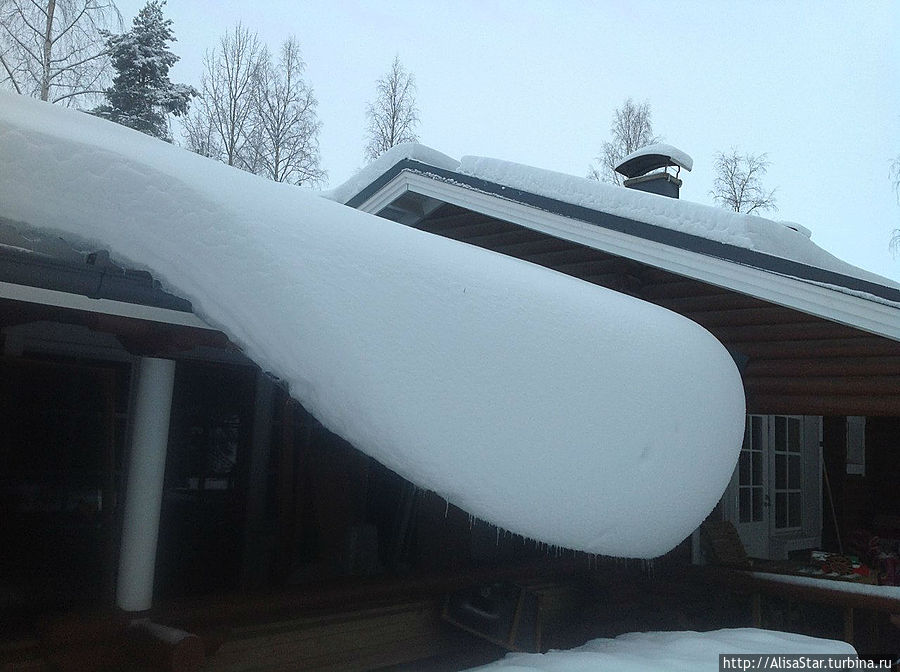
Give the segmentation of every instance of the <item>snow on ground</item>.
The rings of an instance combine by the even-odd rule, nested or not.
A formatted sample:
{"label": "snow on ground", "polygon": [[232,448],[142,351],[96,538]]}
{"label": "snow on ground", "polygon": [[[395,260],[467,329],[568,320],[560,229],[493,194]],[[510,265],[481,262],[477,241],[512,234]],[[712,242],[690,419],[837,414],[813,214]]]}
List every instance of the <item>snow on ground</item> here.
{"label": "snow on ground", "polygon": [[[565,174],[486,157],[464,156],[458,163],[443,155],[432,164],[429,157],[434,150],[418,145],[404,145],[402,150],[389,158],[385,155],[342,185],[331,191],[328,196],[340,202],[346,202],[402,158],[413,157],[422,162],[469,176],[571,204],[787,259],[893,288],[900,288],[900,284],[842,261],[812,242],[806,228],[793,223],[784,223],[679,199],[674,199]],[[693,163],[683,152],[678,155],[685,163]]]}
{"label": "snow on ground", "polygon": [[499,661],[476,669],[480,672],[592,672],[606,671],[625,672],[680,672],[719,669],[719,654],[731,654],[753,656],[769,654],[832,655],[856,655],[854,648],[845,642],[815,638],[802,635],[752,629],[727,629],[709,632],[662,632],[630,633],[611,639],[597,639],[575,649],[538,654],[511,653]]}
{"label": "snow on ground", "polygon": [[741,379],[727,351],[700,326],[669,311],[528,263],[405,227],[352,209],[297,188],[264,180],[103,120],[13,94],[1,94],[0,99],[0,222],[58,233],[88,249],[102,248],[132,267],[149,269],[169,290],[190,300],[199,315],[225,332],[253,360],[289,383],[291,394],[331,430],[421,487],[433,490],[470,513],[509,530],[556,545],[609,555],[651,557],[666,552],[696,528],[715,504],[729,480],[740,448],[745,415]]}

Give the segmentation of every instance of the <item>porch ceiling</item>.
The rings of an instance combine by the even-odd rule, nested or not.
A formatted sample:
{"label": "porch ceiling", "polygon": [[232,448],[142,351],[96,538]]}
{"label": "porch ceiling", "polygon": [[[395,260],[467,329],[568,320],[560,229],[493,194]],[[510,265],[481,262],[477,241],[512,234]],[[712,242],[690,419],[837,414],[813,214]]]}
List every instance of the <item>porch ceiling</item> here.
{"label": "porch ceiling", "polygon": [[422,230],[515,257],[660,305],[690,318],[710,331],[732,352],[748,358],[743,372],[749,412],[827,415],[879,415],[900,416],[900,342],[719,287],[516,225],[447,203],[411,226]]}

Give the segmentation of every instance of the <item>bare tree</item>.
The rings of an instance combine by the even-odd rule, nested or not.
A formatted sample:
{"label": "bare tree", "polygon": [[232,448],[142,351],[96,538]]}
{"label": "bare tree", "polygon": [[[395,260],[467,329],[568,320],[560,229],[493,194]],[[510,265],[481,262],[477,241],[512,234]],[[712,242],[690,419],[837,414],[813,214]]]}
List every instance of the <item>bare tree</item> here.
{"label": "bare tree", "polygon": [[[891,161],[890,177],[898,202],[900,204],[900,154]],[[900,253],[900,228],[893,229],[890,246],[892,251],[896,254]]]}
{"label": "bare tree", "polygon": [[419,120],[415,97],[416,88],[414,75],[405,70],[397,55],[394,59],[390,71],[376,82],[377,95],[375,101],[367,105],[368,127],[365,155],[367,160],[373,160],[395,145],[407,142],[415,142],[419,139],[415,131]]}
{"label": "bare tree", "polygon": [[221,38],[218,47],[205,55],[205,69],[201,79],[201,93],[186,120],[184,136],[189,148],[199,153],[220,159],[227,164],[250,170],[255,168],[249,141],[252,131],[255,106],[255,90],[259,77],[259,70],[267,56],[255,33],[239,24]]}
{"label": "bare tree", "polygon": [[589,167],[588,178],[616,184],[622,184],[622,177],[614,170],[623,158],[640,148],[659,142],[661,138],[653,134],[651,109],[648,101],[637,105],[630,96],[620,108],[615,109],[610,128],[610,140],[603,143],[600,154],[595,159],[599,165]]}
{"label": "bare tree", "polygon": [[0,82],[19,93],[55,103],[74,104],[76,98],[100,95],[110,75],[110,63],[106,49],[107,28],[123,29],[122,18],[112,0],[3,0],[0,4]]}
{"label": "bare tree", "polygon": [[253,154],[254,171],[272,180],[291,182],[295,184],[320,184],[326,175],[320,166],[318,135],[321,125],[316,116],[317,101],[312,90],[303,79],[304,64],[298,41],[291,36],[282,44],[279,62],[274,65],[266,54],[260,65],[254,96],[253,130],[249,144]]}
{"label": "bare tree", "polygon": [[713,188],[709,193],[720,207],[747,214],[777,209],[775,195],[776,189],[769,190],[763,187],[762,180],[770,164],[765,153],[760,155],[740,154],[736,148],[732,148],[728,153],[720,152],[716,154],[714,164],[716,175]]}

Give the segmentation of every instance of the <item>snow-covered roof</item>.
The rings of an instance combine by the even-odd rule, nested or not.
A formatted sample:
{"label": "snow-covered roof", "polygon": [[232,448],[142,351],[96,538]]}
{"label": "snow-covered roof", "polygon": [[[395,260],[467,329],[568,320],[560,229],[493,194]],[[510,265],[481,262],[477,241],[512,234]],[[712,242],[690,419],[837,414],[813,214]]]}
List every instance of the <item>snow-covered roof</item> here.
{"label": "snow-covered roof", "polygon": [[[465,155],[454,169],[452,159],[444,157],[439,165],[422,158],[429,150],[407,144],[388,160],[363,170],[355,181],[336,188],[329,196],[374,213],[406,190],[414,191],[557,236],[807,312],[900,340],[900,284],[850,264],[814,244],[805,227],[740,213],[496,159]],[[838,293],[843,295],[836,310],[833,297]]]}
{"label": "snow-covered roof", "polygon": [[438,237],[330,201],[297,187],[268,181],[104,120],[4,92],[0,96],[0,224],[24,231],[54,232],[79,249],[105,250],[128,267],[149,270],[169,292],[190,301],[195,313],[223,332],[260,366],[288,383],[291,394],[328,428],[417,485],[435,491],[473,515],[517,533],[552,544],[612,555],[651,557],[669,550],[696,528],[714,506],[730,478],[740,449],[745,405],[740,376],[728,352],[706,330],[669,310],[515,259]]}

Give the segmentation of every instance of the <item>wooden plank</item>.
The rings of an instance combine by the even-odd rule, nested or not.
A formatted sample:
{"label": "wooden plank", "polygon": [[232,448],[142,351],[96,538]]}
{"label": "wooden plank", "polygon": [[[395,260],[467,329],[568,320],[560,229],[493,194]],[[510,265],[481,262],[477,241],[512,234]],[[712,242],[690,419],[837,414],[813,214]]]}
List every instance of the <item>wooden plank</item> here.
{"label": "wooden plank", "polygon": [[773,343],[734,341],[727,344],[731,347],[749,356],[767,359],[795,359],[816,356],[823,358],[894,356],[900,355],[900,343],[888,339],[872,336],[848,339],[826,339],[803,341],[789,341]]}
{"label": "wooden plank", "polygon": [[482,214],[466,210],[458,211],[454,211],[449,214],[444,214],[444,208],[441,208],[426,219],[421,221],[417,226],[426,228],[431,231],[436,232],[448,230],[460,227],[469,226],[491,222],[497,222],[509,225]]}
{"label": "wooden plank", "polygon": [[577,277],[582,278],[593,275],[603,275],[609,273],[619,273],[626,272],[639,273],[640,269],[640,265],[625,259],[612,257],[610,258],[598,258],[585,261],[555,265],[555,270]]}
{"label": "wooden plank", "polygon": [[788,359],[753,359],[747,365],[745,372],[747,378],[774,376],[785,377],[828,376],[861,376],[884,375],[900,375],[900,357],[881,356],[877,357],[812,358]]}
{"label": "wooden plank", "polygon": [[465,240],[473,236],[485,235],[506,232],[510,230],[511,225],[501,221],[489,219],[477,219],[467,222],[460,220],[455,226],[436,226],[429,219],[419,223],[416,228],[438,235],[459,240]]}
{"label": "wooden plank", "polygon": [[694,320],[702,324],[724,342],[739,340],[746,341],[760,341],[764,342],[781,341],[818,340],[845,338],[850,339],[866,335],[864,333],[849,327],[823,321],[818,321],[786,323],[746,324],[738,326],[711,326],[698,319]]}
{"label": "wooden plank", "polygon": [[736,293],[719,290],[719,293],[679,297],[662,297],[655,299],[655,303],[681,314],[722,310],[755,309],[768,307],[772,305],[756,298]]}
{"label": "wooden plank", "polygon": [[465,238],[465,242],[489,249],[496,250],[502,246],[518,244],[540,240],[546,238],[545,234],[527,229],[515,228],[510,230],[487,234],[479,234]]}
{"label": "wooden plank", "polygon": [[[357,615],[359,620],[337,620],[326,625],[284,629],[274,636],[256,636],[244,641],[227,642],[209,662],[208,668],[212,670],[247,671],[251,670],[306,669],[365,669],[419,659],[440,653],[445,647],[439,618],[436,609],[432,607],[427,614],[403,614]],[[277,626],[298,625],[294,622]],[[311,619],[299,619],[303,622]]]}
{"label": "wooden plank", "polygon": [[764,325],[764,326],[802,322],[814,322],[816,318],[808,317],[804,320],[801,313],[770,305],[765,307],[728,309],[704,311],[692,311],[684,313],[689,318],[709,328],[716,327],[725,327],[749,325]]}
{"label": "wooden plank", "polygon": [[747,408],[749,413],[770,414],[841,415],[900,416],[900,397],[890,397],[819,395],[792,395],[757,393],[750,390],[747,394]]}
{"label": "wooden plank", "polygon": [[[707,295],[721,295],[724,290],[716,286],[693,280],[683,279],[670,279],[650,282],[651,278],[645,273],[644,277],[647,283],[642,293],[646,299],[652,301],[659,299],[679,299]],[[670,278],[681,278],[672,273]]]}
{"label": "wooden plank", "polygon": [[745,380],[746,390],[762,394],[807,395],[824,395],[877,396],[900,397],[900,376],[837,377],[839,376],[794,378],[788,377],[752,377],[748,375]]}
{"label": "wooden plank", "polygon": [[544,265],[550,265],[555,258],[567,259],[573,254],[577,260],[594,258],[594,251],[574,245],[569,241],[554,238],[546,237],[541,239],[514,244],[499,246],[494,250],[506,255],[523,259]]}

